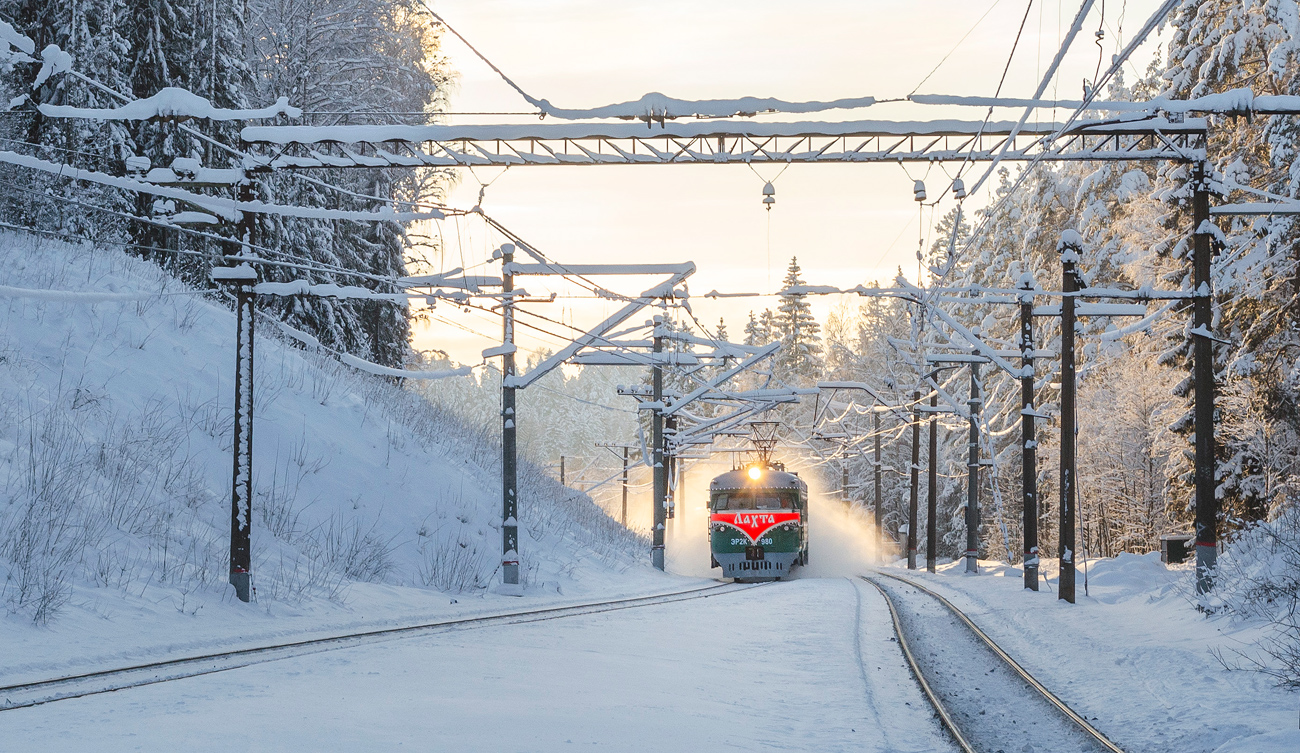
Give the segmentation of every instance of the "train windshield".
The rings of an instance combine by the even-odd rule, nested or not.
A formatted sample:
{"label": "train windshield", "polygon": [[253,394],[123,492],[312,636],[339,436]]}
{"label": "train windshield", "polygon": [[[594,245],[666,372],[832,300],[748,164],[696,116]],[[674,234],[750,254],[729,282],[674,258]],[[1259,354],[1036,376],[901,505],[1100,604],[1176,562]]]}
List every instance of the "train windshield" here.
{"label": "train windshield", "polygon": [[781,492],[773,490],[744,490],[735,492],[717,494],[714,499],[713,510],[717,511],[728,510],[768,510],[795,509],[794,492]]}

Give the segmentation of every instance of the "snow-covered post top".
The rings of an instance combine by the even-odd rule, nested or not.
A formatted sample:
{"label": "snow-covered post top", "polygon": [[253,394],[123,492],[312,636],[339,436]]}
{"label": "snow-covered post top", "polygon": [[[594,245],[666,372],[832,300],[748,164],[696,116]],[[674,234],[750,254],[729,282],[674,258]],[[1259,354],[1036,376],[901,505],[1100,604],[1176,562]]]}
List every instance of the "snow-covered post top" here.
{"label": "snow-covered post top", "polygon": [[215,282],[227,285],[254,284],[258,278],[256,270],[246,262],[233,267],[214,267],[211,271],[211,277]]}
{"label": "snow-covered post top", "polygon": [[1031,291],[1037,289],[1037,283],[1032,273],[1025,271],[1019,277],[1017,283],[1017,287],[1022,290]]}
{"label": "snow-covered post top", "polygon": [[1061,252],[1062,258],[1062,262],[1066,264],[1077,264],[1081,261],[1080,253],[1083,247],[1083,240],[1080,234],[1076,231],[1072,229],[1066,229],[1062,233],[1056,249]]}

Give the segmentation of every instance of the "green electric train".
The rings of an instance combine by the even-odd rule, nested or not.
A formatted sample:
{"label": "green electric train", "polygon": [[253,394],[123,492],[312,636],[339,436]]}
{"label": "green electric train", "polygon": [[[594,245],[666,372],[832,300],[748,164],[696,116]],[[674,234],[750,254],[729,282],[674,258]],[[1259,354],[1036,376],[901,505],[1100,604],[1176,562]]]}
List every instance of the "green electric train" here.
{"label": "green electric train", "polygon": [[794,565],[806,565],[808,561],[808,486],[796,473],[786,472],[779,463],[759,462],[718,475],[710,484],[710,542],[713,567],[722,568],[723,576],[742,582],[756,582],[778,580],[789,575]]}

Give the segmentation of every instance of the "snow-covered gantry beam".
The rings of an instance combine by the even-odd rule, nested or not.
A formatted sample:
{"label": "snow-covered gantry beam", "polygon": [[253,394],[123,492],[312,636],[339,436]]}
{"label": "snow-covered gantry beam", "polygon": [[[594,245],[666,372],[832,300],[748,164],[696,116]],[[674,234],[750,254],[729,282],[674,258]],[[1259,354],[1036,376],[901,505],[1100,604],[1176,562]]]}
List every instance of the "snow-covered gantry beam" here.
{"label": "snow-covered gantry beam", "polygon": [[667,265],[677,270],[661,283],[643,291],[618,311],[591,330],[573,339],[571,343],[549,357],[526,374],[506,377],[504,381],[506,386],[522,390],[555,368],[571,359],[584,349],[607,342],[607,337],[621,324],[636,313],[656,300],[671,297],[677,286],[696,271],[695,265],[689,262],[678,265]]}
{"label": "snow-covered gantry beam", "polygon": [[1281,216],[1300,215],[1300,201],[1294,202],[1275,202],[1243,203],[1228,204],[1211,207],[1210,212],[1211,216],[1269,216],[1276,215]]}
{"label": "snow-covered gantry beam", "polygon": [[505,272],[519,276],[568,275],[626,275],[659,274],[675,275],[692,273],[695,269],[693,263],[665,264],[538,264],[512,263],[506,266]]}
{"label": "snow-covered gantry beam", "polygon": [[1048,154],[1055,160],[1111,160],[1160,159],[1189,162],[1206,158],[1206,120],[1191,118],[1178,122],[1138,114],[1077,123],[1053,139],[1062,124],[1027,124],[1013,135],[1017,123],[948,120],[757,123],[753,122],[670,122],[652,127],[626,123],[546,123],[511,125],[335,126],[249,126],[240,133],[246,144],[266,147],[270,153],[253,161],[274,168],[432,166],[620,165],[685,163],[892,162],[928,162],[944,160],[1027,160]]}
{"label": "snow-covered gantry beam", "polygon": [[[1300,114],[1300,95],[1257,95],[1249,88],[1241,87],[1226,91],[1183,100],[1166,97],[1159,97],[1143,101],[1111,101],[1095,100],[1087,104],[1086,112],[1139,113],[1218,114],[1222,115],[1273,114]],[[1047,109],[1061,108],[1071,110],[1083,108],[1086,104],[1080,100],[1053,100],[976,96],[915,94],[907,98],[912,103],[926,105]]]}

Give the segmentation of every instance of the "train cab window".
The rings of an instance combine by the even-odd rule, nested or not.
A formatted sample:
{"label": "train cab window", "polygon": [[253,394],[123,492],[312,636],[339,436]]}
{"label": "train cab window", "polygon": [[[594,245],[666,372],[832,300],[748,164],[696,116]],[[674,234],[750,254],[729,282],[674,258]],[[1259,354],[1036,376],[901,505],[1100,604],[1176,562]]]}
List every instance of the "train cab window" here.
{"label": "train cab window", "polygon": [[714,511],[733,510],[768,510],[795,509],[793,494],[766,491],[750,491],[720,494],[715,497],[713,507]]}

